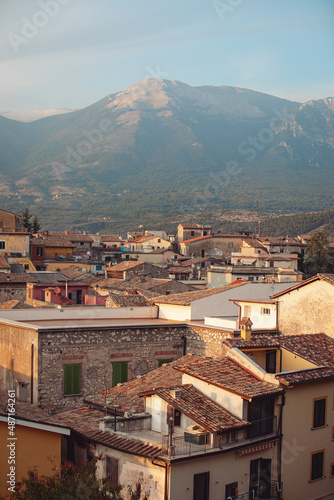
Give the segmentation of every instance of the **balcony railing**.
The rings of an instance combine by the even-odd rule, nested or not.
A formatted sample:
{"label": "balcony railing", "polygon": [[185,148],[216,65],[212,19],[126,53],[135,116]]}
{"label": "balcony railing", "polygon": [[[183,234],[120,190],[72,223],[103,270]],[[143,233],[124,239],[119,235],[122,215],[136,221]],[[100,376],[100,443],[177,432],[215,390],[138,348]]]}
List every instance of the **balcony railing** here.
{"label": "balcony railing", "polygon": [[203,444],[196,444],[192,442],[184,440],[184,436],[173,436],[170,444],[170,437],[165,434],[162,438],[162,454],[169,456],[184,455],[188,455],[206,452],[214,447],[206,442]]}
{"label": "balcony railing", "polygon": [[199,453],[204,453],[214,448],[223,448],[245,443],[247,446],[247,442],[271,434],[277,434],[277,416],[273,416],[267,418],[251,422],[251,425],[245,429],[245,433],[244,437],[237,439],[232,442],[223,442],[223,436],[220,440],[218,435],[214,440],[212,445],[209,441],[209,433],[207,436],[203,435],[195,442],[191,439],[187,439],[183,436],[173,436],[171,441],[169,435],[162,435],[162,454],[172,457],[179,455],[189,455]]}
{"label": "balcony railing", "polygon": [[248,492],[237,496],[231,496],[226,498],[225,500],[267,500],[282,499],[283,487],[283,482],[273,481],[270,484],[264,487],[257,487],[252,489]]}
{"label": "balcony railing", "polygon": [[254,439],[258,437],[263,436],[268,434],[277,433],[277,416],[273,416],[262,419],[251,422],[251,426],[247,428],[247,439]]}

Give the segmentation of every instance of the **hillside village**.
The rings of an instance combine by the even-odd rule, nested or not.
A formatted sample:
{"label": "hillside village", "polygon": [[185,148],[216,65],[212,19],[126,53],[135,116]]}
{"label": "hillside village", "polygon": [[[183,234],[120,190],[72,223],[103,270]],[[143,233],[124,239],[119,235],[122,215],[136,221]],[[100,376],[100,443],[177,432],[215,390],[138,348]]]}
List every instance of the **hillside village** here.
{"label": "hillside village", "polygon": [[142,228],[125,234],[85,234],[79,231],[42,231],[32,234],[23,226],[20,215],[0,209],[0,434],[4,443],[12,435],[15,460],[11,470],[9,462],[10,449],[3,447],[0,454],[0,469],[9,473],[0,478],[0,495],[4,495],[27,474],[29,467],[37,466],[40,474],[53,475],[53,465],[68,460],[79,466],[97,456],[96,476],[100,479],[111,478],[114,485],[135,485],[139,478],[150,500],[178,500],[333,499],[334,493],[334,274],[322,273],[305,276],[308,237],[304,235],[275,237],[247,232],[213,233],[212,226],[195,223],[179,223],[174,234]]}

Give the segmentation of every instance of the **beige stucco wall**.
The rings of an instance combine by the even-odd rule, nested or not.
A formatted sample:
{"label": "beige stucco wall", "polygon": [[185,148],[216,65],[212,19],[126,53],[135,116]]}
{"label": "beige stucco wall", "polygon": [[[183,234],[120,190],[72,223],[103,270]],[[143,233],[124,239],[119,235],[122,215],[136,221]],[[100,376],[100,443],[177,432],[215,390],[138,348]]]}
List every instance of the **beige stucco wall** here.
{"label": "beige stucco wall", "polygon": [[[286,390],[286,401],[283,411],[282,473],[282,480],[284,484],[284,500],[305,499],[309,500],[334,498],[334,477],[331,477],[330,464],[334,462],[334,444],[332,437],[334,422],[333,397],[334,391],[334,381],[325,381],[313,383],[302,384]],[[326,426],[312,431],[313,407],[313,398],[327,397]],[[310,483],[311,465],[311,453],[325,449],[324,470],[325,478]]]}
{"label": "beige stucco wall", "polygon": [[[21,328],[4,324],[0,324],[0,383],[2,388],[6,390],[12,388],[17,391],[17,381],[28,383],[28,401],[30,401],[31,389],[31,346],[34,345],[33,392],[33,401],[36,405],[38,401],[38,333],[33,328]],[[12,371],[12,361],[14,369]]]}
{"label": "beige stucco wall", "polygon": [[[225,485],[237,481],[238,485],[239,495],[249,492],[250,461],[261,458],[272,459],[272,481],[277,479],[276,471],[277,467],[277,455],[278,446],[274,446],[273,448],[256,452],[240,457],[239,452],[233,451],[229,453],[213,456],[205,456],[201,459],[186,461],[172,466],[169,481],[170,494],[169,498],[172,500],[193,500],[194,490],[194,474],[210,472],[209,495],[210,500],[222,500],[225,496]],[[303,497],[295,497],[295,500],[300,499]]]}
{"label": "beige stucco wall", "polygon": [[334,287],[330,283],[320,280],[301,287],[282,296],[277,299],[279,303],[278,310],[278,326],[280,331],[284,334],[289,335],[317,333],[324,333],[334,338]]}
{"label": "beige stucco wall", "polygon": [[1,250],[1,252],[14,253],[24,253],[29,254],[29,234],[19,233],[0,233],[0,241],[6,241],[5,249]]}
{"label": "beige stucco wall", "polygon": [[[97,445],[96,449],[97,455],[102,455],[102,457],[110,456],[118,461],[119,482],[124,488],[122,492],[126,499],[129,498],[127,494],[127,486],[132,484],[133,488],[139,479],[142,483],[143,491],[149,493],[149,500],[162,500],[164,496],[165,472],[164,468],[153,465],[150,459],[129,454],[113,449],[108,448],[102,445]],[[106,461],[102,459],[97,463],[97,477],[101,479],[106,476]]]}

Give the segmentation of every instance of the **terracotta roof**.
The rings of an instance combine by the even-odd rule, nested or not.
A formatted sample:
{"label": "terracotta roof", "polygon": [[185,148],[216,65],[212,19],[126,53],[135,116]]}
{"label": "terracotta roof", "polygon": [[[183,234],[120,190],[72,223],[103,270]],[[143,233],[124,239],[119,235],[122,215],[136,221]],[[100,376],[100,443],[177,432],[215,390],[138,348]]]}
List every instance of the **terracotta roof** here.
{"label": "terracotta roof", "polygon": [[154,299],[154,302],[159,303],[182,305],[186,306],[191,304],[192,302],[227,291],[237,287],[242,286],[246,283],[244,282],[232,285],[228,285],[221,287],[194,291],[170,295],[168,296],[161,296]]}
{"label": "terracotta roof", "polygon": [[[51,416],[45,411],[30,403],[20,401],[15,397],[15,418],[28,421],[43,423],[45,424],[65,427],[69,427],[61,421],[57,416]],[[5,416],[9,415],[6,409],[8,402],[8,391],[0,390],[0,415]]]}
{"label": "terracotta roof", "polygon": [[279,394],[283,391],[275,385],[267,382],[263,382],[240,366],[234,361],[228,358],[216,359],[206,357],[189,355],[183,358],[182,364],[175,366],[175,369],[194,377],[238,395],[246,399],[250,400],[264,396]]}
{"label": "terracotta roof", "polygon": [[180,244],[186,243],[190,243],[196,241],[205,239],[210,238],[214,237],[213,236],[212,234],[208,235],[199,237],[186,240],[181,241]]}
{"label": "terracotta roof", "polygon": [[106,270],[109,271],[120,271],[120,272],[135,268],[144,264],[146,263],[142,261],[127,261],[116,265],[108,267]]}
{"label": "terracotta roof", "polygon": [[0,309],[6,310],[17,309],[30,309],[34,308],[33,306],[29,305],[25,302],[17,300],[9,300],[11,301],[2,302],[4,303],[0,304]]}
{"label": "terracotta roof", "polygon": [[[162,387],[154,389],[154,393],[176,409],[193,420],[207,431],[214,432],[234,430],[246,427],[249,423],[236,417],[221,406],[189,384],[190,385],[184,385],[169,387]],[[174,391],[178,391],[179,395],[176,399]]]}
{"label": "terracotta roof", "polygon": [[3,255],[0,255],[0,268],[2,269],[6,269],[10,270],[11,268],[11,267],[8,263],[6,259]]}
{"label": "terracotta roof", "polygon": [[68,277],[64,275],[59,272],[39,271],[32,271],[28,273],[27,274],[37,281],[33,281],[35,282],[44,283],[57,282],[61,282],[70,281],[69,277]]}
{"label": "terracotta roof", "polygon": [[274,377],[277,379],[284,385],[294,385],[306,383],[334,378],[334,368],[330,367],[319,368],[302,370],[297,371],[278,374]]}
{"label": "terracotta roof", "polygon": [[164,365],[144,375],[136,377],[121,385],[113,387],[106,391],[93,396],[86,397],[85,401],[91,405],[101,408],[105,407],[106,399],[109,407],[115,404],[119,404],[119,411],[123,413],[126,411],[133,413],[139,413],[144,412],[144,401],[138,396],[141,392],[151,390],[162,385],[167,386],[171,386],[182,383],[182,376],[181,372],[175,371],[174,367],[181,363],[181,359]]}
{"label": "terracotta roof", "polygon": [[193,270],[191,267],[179,266],[171,266],[173,267],[169,267],[168,270],[169,274],[189,274],[193,272]]}
{"label": "terracotta roof", "polygon": [[107,305],[110,301],[111,302],[116,305],[114,306],[121,307],[141,307],[148,306],[150,305],[146,299],[141,295],[112,295],[114,296],[109,296],[107,299]]}
{"label": "terracotta roof", "polygon": [[332,274],[317,274],[317,275],[308,279],[298,283],[286,289],[271,296],[271,298],[276,298],[291,292],[304,286],[315,281],[325,281],[333,285],[334,285],[334,275]]}
{"label": "terracotta roof", "polygon": [[109,235],[101,235],[101,242],[120,242],[121,240],[120,236],[118,235],[111,234]]}
{"label": "terracotta roof", "polygon": [[224,339],[224,344],[241,349],[272,348],[283,348],[304,359],[318,366],[310,369],[297,370],[292,372],[277,374],[276,378],[285,384],[289,383],[293,384],[300,383],[304,383],[334,376],[334,339],[324,334],[305,334],[301,335],[280,335],[276,336],[262,335],[253,335],[250,341],[239,339]]}
{"label": "terracotta roof", "polygon": [[45,247],[60,247],[71,248],[75,248],[75,246],[70,240],[68,236],[44,236],[43,238],[43,242]]}
{"label": "terracotta roof", "polygon": [[256,239],[250,238],[244,238],[243,241],[248,245],[251,247],[261,249],[266,253],[268,253],[267,249]]}
{"label": "terracotta roof", "polygon": [[194,258],[183,260],[183,258],[180,262],[180,265],[189,267],[190,266],[193,264],[195,265],[200,263],[209,261],[210,259],[207,257],[196,257],[198,258]]}
{"label": "terracotta roof", "polygon": [[101,444],[114,449],[132,454],[150,458],[152,458],[161,452],[161,448],[157,446],[146,444],[145,442],[135,439],[123,436],[116,433],[100,431],[99,428],[99,423],[105,416],[105,412],[91,408],[81,408],[79,409],[62,413],[57,415],[57,418],[65,424],[73,429],[87,440],[92,442]]}
{"label": "terracotta roof", "polygon": [[38,283],[38,280],[34,277],[27,273],[0,273],[0,283]]}
{"label": "terracotta roof", "polygon": [[83,271],[81,266],[75,265],[73,265],[66,268],[62,268],[61,271],[62,274],[73,279],[85,275],[92,276],[88,269],[84,271]]}

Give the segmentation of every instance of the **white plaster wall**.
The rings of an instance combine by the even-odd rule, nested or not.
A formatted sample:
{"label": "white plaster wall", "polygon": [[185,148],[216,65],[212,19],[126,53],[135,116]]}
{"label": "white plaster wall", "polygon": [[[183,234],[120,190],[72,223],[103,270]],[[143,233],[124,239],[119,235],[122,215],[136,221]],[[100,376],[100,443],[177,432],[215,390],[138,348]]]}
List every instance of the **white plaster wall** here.
{"label": "white plaster wall", "polygon": [[19,310],[1,311],[0,315],[0,319],[6,319],[16,321],[51,320],[95,319],[112,319],[135,318],[157,318],[158,314],[158,309],[156,306],[140,307],[108,308],[90,306],[73,307],[58,309]]}
{"label": "white plaster wall", "polygon": [[273,294],[283,290],[291,286],[291,283],[245,283],[244,285],[228,290],[224,292],[207,297],[191,303],[191,320],[200,320],[204,318],[204,316],[239,316],[239,308],[229,299],[248,299],[252,300],[257,299],[268,299]]}
{"label": "white plaster wall", "polygon": [[244,413],[244,406],[243,399],[239,396],[235,394],[229,392],[223,389],[207,383],[201,380],[191,376],[187,374],[183,374],[182,379],[182,384],[191,384],[197,389],[215,402],[229,411],[234,415],[240,418],[244,418],[243,411]]}
{"label": "white plaster wall", "polygon": [[[269,304],[261,303],[257,304],[252,302],[250,303],[244,302],[241,304],[241,317],[249,316],[245,314],[245,306],[251,308],[250,318],[253,324],[251,329],[272,329],[276,328],[276,304]],[[270,313],[269,315],[261,313],[261,308],[270,309]]]}
{"label": "white plaster wall", "polygon": [[169,304],[159,304],[159,318],[180,321],[191,320],[191,306],[184,306]]}

